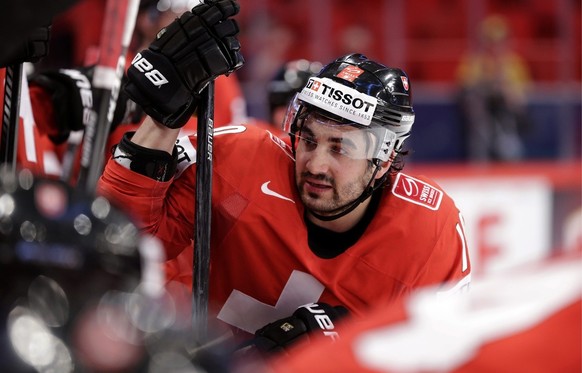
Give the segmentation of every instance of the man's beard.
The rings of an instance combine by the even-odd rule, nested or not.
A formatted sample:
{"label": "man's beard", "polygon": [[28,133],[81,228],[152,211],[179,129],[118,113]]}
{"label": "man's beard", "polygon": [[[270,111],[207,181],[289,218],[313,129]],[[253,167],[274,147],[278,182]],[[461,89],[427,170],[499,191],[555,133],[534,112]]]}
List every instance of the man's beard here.
{"label": "man's beard", "polygon": [[[366,186],[370,176],[368,171],[364,176],[349,184],[344,186],[338,191],[335,180],[323,174],[314,175],[304,171],[297,180],[297,186],[300,197],[307,210],[315,212],[317,214],[324,216],[334,215],[340,213],[351,206],[353,202],[361,196]],[[321,181],[330,187],[329,191],[325,191],[326,196],[313,192],[306,192],[304,187],[306,182],[306,178],[312,180]],[[332,195],[329,198],[330,191]]]}

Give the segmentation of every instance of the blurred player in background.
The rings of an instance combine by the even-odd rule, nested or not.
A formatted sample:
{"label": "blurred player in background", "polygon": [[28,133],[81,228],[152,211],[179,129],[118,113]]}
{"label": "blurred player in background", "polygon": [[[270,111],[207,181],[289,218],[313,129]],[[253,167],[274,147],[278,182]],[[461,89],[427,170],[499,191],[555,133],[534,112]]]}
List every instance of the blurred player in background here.
{"label": "blurred player in background", "polygon": [[269,110],[269,118],[274,127],[281,128],[284,120],[287,108],[294,97],[307,83],[309,78],[317,74],[324,67],[319,61],[310,61],[303,59],[286,62],[276,73],[267,86],[267,91]]}
{"label": "blurred player in background", "polygon": [[475,50],[470,50],[462,57],[457,70],[459,89],[458,101],[463,121],[467,159],[475,162],[500,161],[518,161],[526,156],[522,138],[530,126],[527,112],[526,97],[531,79],[527,63],[510,47],[510,26],[502,16],[490,16],[481,23],[479,31],[479,42]]}
{"label": "blurred player in background", "polygon": [[16,173],[0,171],[0,278],[3,284],[0,288],[0,365],[5,372],[158,372],[173,371],[194,372],[202,370],[226,372],[226,359],[216,359],[220,351],[215,349],[211,357],[190,353],[198,347],[188,314],[181,309],[184,304],[165,291],[161,264],[165,257],[160,243],[152,237],[141,235],[133,221],[103,197],[93,197],[60,181],[35,177],[25,168]]}

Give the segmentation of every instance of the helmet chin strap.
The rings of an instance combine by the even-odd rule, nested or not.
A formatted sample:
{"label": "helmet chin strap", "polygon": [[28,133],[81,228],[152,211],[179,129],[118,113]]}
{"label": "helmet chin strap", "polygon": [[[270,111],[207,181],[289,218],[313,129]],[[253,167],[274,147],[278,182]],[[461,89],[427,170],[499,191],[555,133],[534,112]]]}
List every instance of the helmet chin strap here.
{"label": "helmet chin strap", "polygon": [[372,185],[374,181],[375,176],[381,170],[380,161],[376,159],[372,161],[376,167],[371,178],[369,182],[360,196],[353,200],[331,211],[331,212],[342,211],[337,214],[333,215],[325,215],[325,216],[318,214],[311,210],[308,210],[311,215],[318,219],[322,221],[332,221],[342,217],[348,214],[354,210],[360,204],[372,195],[372,193],[382,185],[382,183],[377,183],[376,185]]}

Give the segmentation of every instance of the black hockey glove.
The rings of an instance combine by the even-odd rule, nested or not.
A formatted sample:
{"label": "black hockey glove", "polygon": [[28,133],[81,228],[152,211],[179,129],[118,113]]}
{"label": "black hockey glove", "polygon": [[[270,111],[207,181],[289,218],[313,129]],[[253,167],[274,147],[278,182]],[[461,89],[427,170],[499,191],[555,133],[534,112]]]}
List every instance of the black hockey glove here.
{"label": "black hockey glove", "polygon": [[30,31],[26,37],[11,44],[0,55],[0,68],[15,64],[26,62],[37,62],[48,54],[49,48],[50,31],[51,25],[34,28]]}
{"label": "black hockey glove", "polygon": [[229,74],[243,65],[244,60],[240,52],[240,44],[236,37],[239,31],[236,21],[229,18],[239,13],[239,4],[233,0],[222,0],[203,3],[186,12],[158,33],[156,38],[148,48],[137,54],[128,70],[128,82],[125,86],[125,91],[152,118],[170,128],[181,128],[195,112],[197,105],[197,95],[213,80],[222,74]]}
{"label": "black hockey glove", "polygon": [[292,316],[278,320],[263,327],[255,332],[255,337],[252,342],[254,346],[262,353],[276,353],[281,352],[297,341],[307,336],[323,335],[329,337],[332,341],[338,337],[334,323],[349,314],[345,307],[339,306],[333,307],[325,303],[312,303],[300,307],[294,312]]}
{"label": "black hockey glove", "polygon": [[[62,143],[68,139],[70,132],[84,129],[89,122],[96,120],[97,103],[92,86],[92,79],[94,67],[86,67],[78,69],[63,69],[46,71],[35,74],[30,79],[30,86],[39,86],[51,95],[54,118],[47,118],[49,125],[44,126],[40,125],[42,131],[56,144]],[[124,92],[120,92],[118,98],[110,131],[112,132],[120,123],[138,123],[141,119],[142,111]]]}

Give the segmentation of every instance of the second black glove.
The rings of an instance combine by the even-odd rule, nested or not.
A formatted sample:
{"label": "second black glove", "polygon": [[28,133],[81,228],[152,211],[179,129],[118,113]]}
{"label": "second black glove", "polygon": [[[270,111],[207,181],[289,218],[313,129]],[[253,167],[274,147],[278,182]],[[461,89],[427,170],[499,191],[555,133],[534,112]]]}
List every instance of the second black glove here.
{"label": "second black glove", "polygon": [[[53,143],[60,144],[69,138],[70,132],[84,129],[89,123],[95,121],[99,103],[95,102],[94,92],[92,82],[94,66],[73,69],[50,70],[39,72],[31,76],[29,80],[31,87],[38,86],[48,93],[51,98],[51,105],[54,116],[45,118],[45,113],[34,112],[41,132],[46,133]],[[119,124],[140,123],[143,111],[122,92],[120,92],[109,132],[114,131]],[[42,110],[43,106],[38,106],[37,111]]]}
{"label": "second black glove", "polygon": [[333,340],[338,337],[335,327],[335,322],[348,315],[347,309],[341,306],[337,306],[333,307],[325,303],[312,303],[300,307],[294,312],[292,316],[278,320],[267,325],[255,332],[255,337],[252,342],[255,347],[260,351],[264,353],[276,353],[282,351],[300,339],[309,336],[323,335]]}

